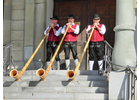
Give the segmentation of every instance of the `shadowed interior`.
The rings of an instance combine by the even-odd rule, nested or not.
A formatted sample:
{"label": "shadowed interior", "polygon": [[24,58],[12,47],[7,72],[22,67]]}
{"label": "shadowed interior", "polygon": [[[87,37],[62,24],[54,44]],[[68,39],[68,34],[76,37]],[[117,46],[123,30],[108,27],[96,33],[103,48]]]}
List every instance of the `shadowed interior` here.
{"label": "shadowed interior", "polygon": [[37,73],[38,76],[42,76],[44,74],[44,70],[43,69],[39,69],[37,72]]}
{"label": "shadowed interior", "polygon": [[10,76],[13,77],[17,75],[18,74],[17,70],[13,70],[10,72]]}
{"label": "shadowed interior", "polygon": [[67,75],[68,78],[72,78],[74,75],[74,71],[69,71],[68,70]]}

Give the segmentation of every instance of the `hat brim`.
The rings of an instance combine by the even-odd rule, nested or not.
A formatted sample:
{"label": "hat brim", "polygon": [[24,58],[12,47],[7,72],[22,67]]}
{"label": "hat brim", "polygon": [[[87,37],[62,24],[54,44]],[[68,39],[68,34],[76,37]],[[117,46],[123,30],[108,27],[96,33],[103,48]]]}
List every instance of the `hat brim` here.
{"label": "hat brim", "polygon": [[60,20],[57,18],[49,18],[52,20]]}
{"label": "hat brim", "polygon": [[92,19],[100,19],[100,17],[95,17]]}
{"label": "hat brim", "polygon": [[73,18],[74,19],[76,18],[74,17],[67,17],[67,19]]}

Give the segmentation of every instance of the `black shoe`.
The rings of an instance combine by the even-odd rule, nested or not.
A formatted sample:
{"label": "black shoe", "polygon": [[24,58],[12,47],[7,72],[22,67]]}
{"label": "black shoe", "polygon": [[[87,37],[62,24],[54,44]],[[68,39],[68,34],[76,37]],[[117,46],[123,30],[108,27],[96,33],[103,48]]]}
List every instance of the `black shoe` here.
{"label": "black shoe", "polygon": [[103,67],[102,69],[98,71],[99,76],[100,75],[103,75],[104,72]]}

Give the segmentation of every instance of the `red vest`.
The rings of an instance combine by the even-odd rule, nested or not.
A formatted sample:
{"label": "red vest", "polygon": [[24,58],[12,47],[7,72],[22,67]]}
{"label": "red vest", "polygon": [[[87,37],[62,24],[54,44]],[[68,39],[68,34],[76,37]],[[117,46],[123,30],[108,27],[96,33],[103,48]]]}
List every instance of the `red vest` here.
{"label": "red vest", "polygon": [[[72,42],[77,41],[77,34],[74,33],[72,29],[69,28],[66,34],[64,41],[68,42]],[[71,26],[73,29],[76,29],[77,24],[75,24]],[[67,25],[66,26],[67,28]]]}
{"label": "red vest", "polygon": [[[104,41],[104,35],[103,35],[100,33],[99,32],[97,28],[94,28],[94,30],[91,37],[90,41],[94,42],[103,41]],[[99,24],[98,27],[101,28],[102,26],[102,24]],[[93,26],[94,25],[90,25],[91,29]]]}
{"label": "red vest", "polygon": [[[59,36],[56,36],[53,31],[53,29],[52,27],[49,33],[48,41],[59,41]],[[55,26],[56,32],[60,27],[61,26],[57,27],[59,26]]]}

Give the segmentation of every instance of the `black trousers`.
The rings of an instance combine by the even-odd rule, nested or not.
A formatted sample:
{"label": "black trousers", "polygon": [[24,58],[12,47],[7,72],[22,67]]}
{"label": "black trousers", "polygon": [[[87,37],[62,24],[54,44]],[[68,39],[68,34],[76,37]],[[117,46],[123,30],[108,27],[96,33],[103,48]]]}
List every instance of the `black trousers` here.
{"label": "black trousers", "polygon": [[95,57],[97,57],[97,60],[103,60],[104,58],[104,42],[102,41],[98,42],[90,42],[89,45],[89,60],[94,60]]}
{"label": "black trousers", "polygon": [[[52,54],[52,57],[55,52],[59,44],[59,42],[57,41],[48,41],[47,44],[47,56],[46,61],[50,61],[51,57],[51,56]],[[58,52],[55,59],[56,61],[60,61],[59,54]]]}
{"label": "black trousers", "polygon": [[78,59],[77,54],[77,41],[73,42],[64,42],[64,49],[65,55],[65,59],[69,59],[70,49],[72,51],[73,57],[74,59]]}

